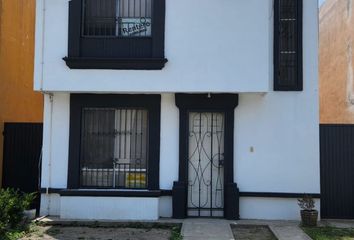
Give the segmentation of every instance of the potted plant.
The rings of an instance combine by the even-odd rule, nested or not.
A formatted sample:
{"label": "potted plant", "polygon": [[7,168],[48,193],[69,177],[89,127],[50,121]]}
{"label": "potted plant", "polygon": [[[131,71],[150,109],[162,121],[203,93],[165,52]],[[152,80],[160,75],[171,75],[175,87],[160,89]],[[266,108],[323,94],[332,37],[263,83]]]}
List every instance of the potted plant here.
{"label": "potted plant", "polygon": [[310,195],[303,195],[305,196],[301,199],[298,199],[298,205],[300,206],[301,210],[301,215],[302,225],[306,227],[313,227],[317,226],[318,215],[318,211],[315,209],[315,203],[313,199]]}

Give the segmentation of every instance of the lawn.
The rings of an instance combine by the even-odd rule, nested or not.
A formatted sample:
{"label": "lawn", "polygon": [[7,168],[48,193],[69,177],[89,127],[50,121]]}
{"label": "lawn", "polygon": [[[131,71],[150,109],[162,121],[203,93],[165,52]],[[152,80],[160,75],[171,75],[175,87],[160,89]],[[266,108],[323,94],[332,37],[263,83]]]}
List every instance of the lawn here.
{"label": "lawn", "polygon": [[314,240],[354,240],[354,229],[343,228],[325,227],[324,227],[304,228],[302,229]]}

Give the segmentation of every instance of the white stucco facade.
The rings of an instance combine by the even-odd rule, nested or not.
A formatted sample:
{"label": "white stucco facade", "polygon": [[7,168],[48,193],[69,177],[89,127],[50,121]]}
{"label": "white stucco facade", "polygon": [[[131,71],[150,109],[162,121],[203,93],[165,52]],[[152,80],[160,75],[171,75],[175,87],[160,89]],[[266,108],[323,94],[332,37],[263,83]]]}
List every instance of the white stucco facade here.
{"label": "white stucco facade", "polygon": [[[166,12],[165,55],[169,61],[163,70],[154,71],[102,70],[70,70],[62,59],[67,55],[68,21],[68,0],[37,0],[35,71],[34,90],[45,92],[43,154],[41,187],[45,189],[66,189],[68,176],[70,112],[70,93],[106,93],[121,94],[150,93],[161,94],[160,171],[159,176],[160,189],[171,190],[174,182],[178,180],[179,158],[179,110],[175,104],[175,93],[239,93],[239,103],[235,110],[234,149],[234,179],[241,192],[307,193],[320,193],[318,95],[317,51],[318,45],[317,0],[304,0],[303,37],[303,76],[304,90],[299,92],[273,92],[273,0],[232,1],[228,0],[215,1],[211,0],[166,0]],[[152,198],[118,197],[61,197],[57,194],[42,193],[41,214],[58,215],[63,218],[141,220],[155,220],[159,217],[172,217],[172,197],[168,196]],[[240,217],[250,219],[296,219],[300,218],[296,199],[278,198],[240,197]]]}

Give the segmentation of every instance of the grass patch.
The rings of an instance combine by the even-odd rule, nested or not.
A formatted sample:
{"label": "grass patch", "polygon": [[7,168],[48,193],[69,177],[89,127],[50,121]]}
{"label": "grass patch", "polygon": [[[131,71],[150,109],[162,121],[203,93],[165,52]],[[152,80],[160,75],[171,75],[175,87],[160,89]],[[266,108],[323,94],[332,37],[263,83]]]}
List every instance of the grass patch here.
{"label": "grass patch", "polygon": [[34,224],[30,224],[20,229],[12,229],[7,231],[2,235],[0,235],[0,239],[3,240],[18,240],[18,239],[23,237],[30,233],[34,233],[38,230],[36,225]]}
{"label": "grass patch", "polygon": [[332,227],[326,226],[328,227],[313,227],[311,228],[307,227],[303,227],[304,232],[310,236],[313,240],[354,240],[354,229],[344,228],[338,228]]}
{"label": "grass patch", "polygon": [[183,238],[181,234],[181,228],[180,226],[178,227],[172,227],[171,231],[171,235],[170,240],[182,240]]}

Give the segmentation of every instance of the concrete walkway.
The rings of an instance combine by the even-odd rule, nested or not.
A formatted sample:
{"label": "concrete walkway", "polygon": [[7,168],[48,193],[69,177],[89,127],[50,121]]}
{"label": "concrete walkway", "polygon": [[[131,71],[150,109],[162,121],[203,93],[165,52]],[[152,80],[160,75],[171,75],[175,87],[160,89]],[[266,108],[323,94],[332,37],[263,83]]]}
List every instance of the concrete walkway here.
{"label": "concrete walkway", "polygon": [[186,219],[183,223],[181,233],[183,237],[183,240],[234,240],[233,234],[230,225],[229,221],[225,220],[217,219]]}
{"label": "concrete walkway", "polygon": [[231,229],[230,224],[243,225],[258,225],[269,226],[270,229],[279,240],[311,240],[311,238],[304,233],[299,227],[299,222],[295,221],[264,221],[250,220],[230,221],[218,219],[187,219],[183,222],[182,231],[182,235],[184,240],[203,240],[201,239],[210,240],[235,240]]}

